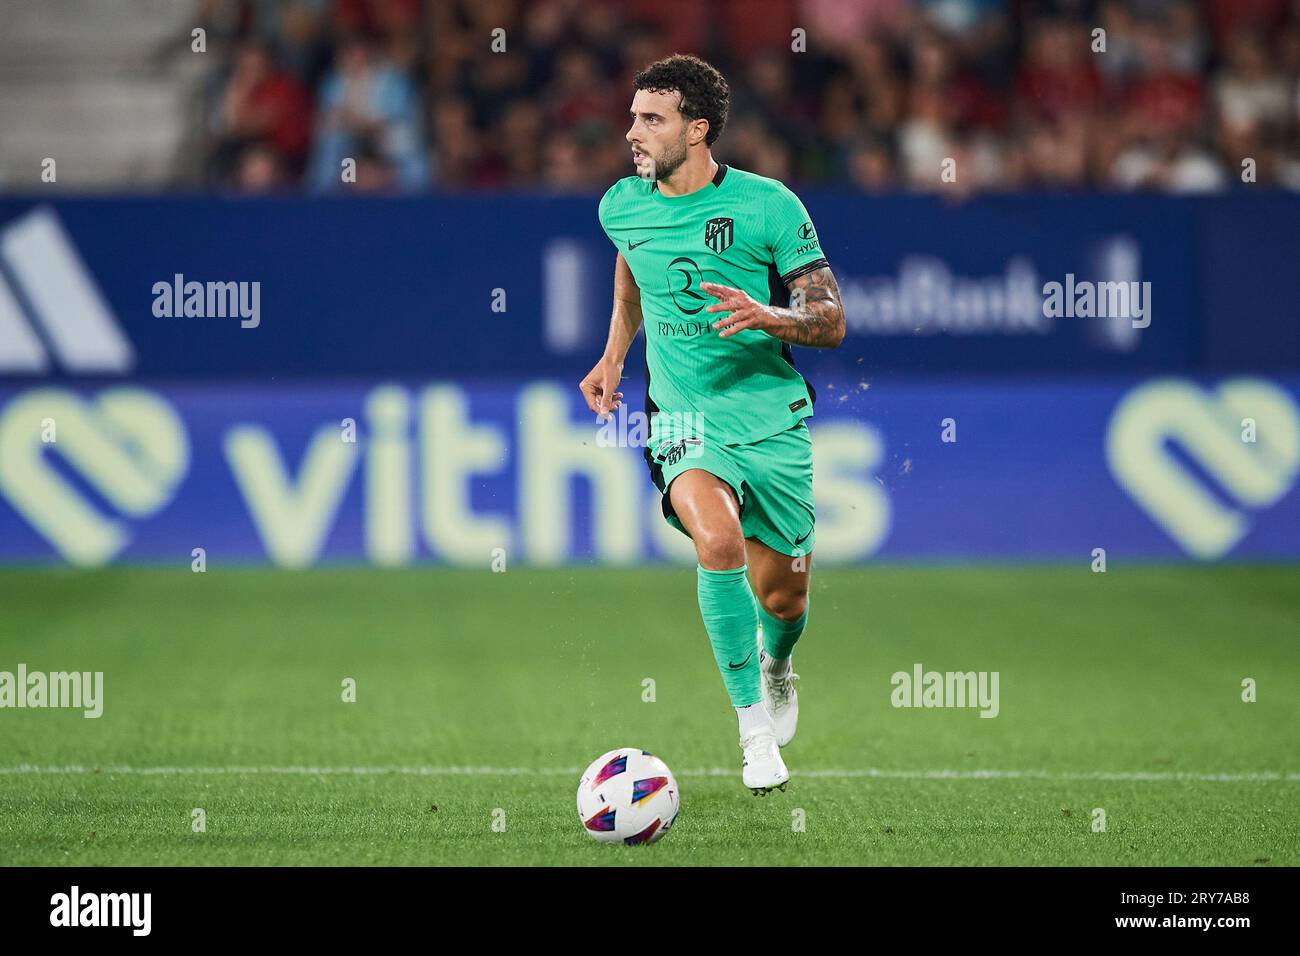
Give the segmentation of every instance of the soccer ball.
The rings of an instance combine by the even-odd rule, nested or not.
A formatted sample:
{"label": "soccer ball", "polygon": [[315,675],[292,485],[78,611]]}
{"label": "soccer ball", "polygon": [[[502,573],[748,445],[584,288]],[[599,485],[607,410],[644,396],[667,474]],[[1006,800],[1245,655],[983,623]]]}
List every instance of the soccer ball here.
{"label": "soccer ball", "polygon": [[637,748],[621,748],[604,754],[593,761],[581,777],[577,793],[577,807],[579,818],[587,833],[599,842],[621,842],[628,845],[647,844],[660,839],[672,825],[679,811],[680,797],[676,781],[668,767],[660,758]]}

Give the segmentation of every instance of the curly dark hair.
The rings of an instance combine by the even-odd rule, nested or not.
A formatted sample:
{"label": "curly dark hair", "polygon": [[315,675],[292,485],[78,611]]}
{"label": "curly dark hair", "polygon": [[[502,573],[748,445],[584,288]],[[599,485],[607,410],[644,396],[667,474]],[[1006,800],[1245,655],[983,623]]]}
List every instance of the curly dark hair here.
{"label": "curly dark hair", "polygon": [[718,70],[705,61],[692,55],[676,54],[651,64],[634,77],[634,89],[655,92],[678,91],[683,95],[678,109],[687,120],[705,119],[710,123],[705,142],[710,146],[718,139],[726,123],[730,105],[730,91],[727,82]]}

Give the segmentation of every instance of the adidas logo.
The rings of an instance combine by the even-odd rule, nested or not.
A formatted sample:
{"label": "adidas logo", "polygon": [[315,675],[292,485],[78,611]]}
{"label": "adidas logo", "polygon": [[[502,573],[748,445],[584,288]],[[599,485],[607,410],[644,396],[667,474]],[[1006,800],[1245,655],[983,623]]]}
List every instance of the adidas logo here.
{"label": "adidas logo", "polygon": [[136,362],[135,351],[62,224],[50,208],[37,208],[0,229],[0,374],[49,374],[55,361],[69,374],[128,374]]}

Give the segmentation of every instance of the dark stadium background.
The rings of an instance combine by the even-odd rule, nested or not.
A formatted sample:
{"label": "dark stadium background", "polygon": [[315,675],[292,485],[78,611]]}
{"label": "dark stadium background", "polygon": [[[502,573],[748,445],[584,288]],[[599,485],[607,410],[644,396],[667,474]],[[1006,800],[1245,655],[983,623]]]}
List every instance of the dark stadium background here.
{"label": "dark stadium background", "polygon": [[[1300,560],[1300,2],[1281,0],[775,0],[611,2],[358,0],[51,0],[0,5],[0,667],[105,672],[105,716],[0,710],[0,863],[582,862],[592,859],[570,807],[578,770],[599,753],[632,742],[662,754],[683,779],[684,816],[655,859],[674,862],[1295,864],[1297,805],[1296,561]],[[625,135],[634,72],[670,52],[698,53],[724,71],[734,100],[717,159],[786,182],[805,202],[843,292],[849,335],[835,352],[796,351],[796,362],[816,388],[818,543],[809,633],[799,652],[806,710],[789,802],[741,808],[730,716],[703,643],[686,540],[664,525],[637,447],[605,447],[575,387],[599,356],[608,322],[613,253],[595,218],[602,190],[632,171]],[[914,666],[1003,672],[999,719],[892,709],[888,675]],[[1048,317],[1047,284],[1149,283],[1148,317]],[[258,317],[172,315],[159,303],[184,282],[258,284]],[[627,413],[643,409],[641,344],[626,367]],[[212,803],[206,844],[190,840],[190,809]],[[810,807],[806,841],[790,843],[789,807]],[[509,840],[486,825],[495,807],[514,815]],[[1088,827],[1096,807],[1111,807],[1112,839]],[[355,705],[338,700],[346,677],[361,688]]]}

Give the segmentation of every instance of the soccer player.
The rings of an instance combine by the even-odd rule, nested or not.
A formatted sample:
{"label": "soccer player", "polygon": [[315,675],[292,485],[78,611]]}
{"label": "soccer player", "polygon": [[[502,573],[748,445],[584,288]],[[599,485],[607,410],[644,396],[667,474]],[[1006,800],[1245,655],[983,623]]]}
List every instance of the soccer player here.
{"label": "soccer player", "polygon": [[603,417],[620,408],[623,396],[617,389],[627,351],[639,328],[645,327],[648,374],[646,408],[652,422],[645,457],[667,521],[691,537],[696,548],[698,605],[715,659],[739,721],[743,784],[757,795],[784,788],[790,777],[779,750],[794,737],[799,709],[790,658],[807,621],[810,568],[814,541],[811,438],[804,420],[813,413],[814,391],[793,365],[791,345],[834,348],[845,336],[838,288],[802,202],[780,182],[715,162],[710,149],[724,129],[731,100],[727,82],[715,68],[694,56],[674,55],[651,65],[636,76],[628,140],[637,173],[614,184],[599,203],[600,224],[617,249],[613,314],[605,353],[579,386],[591,410]]}

